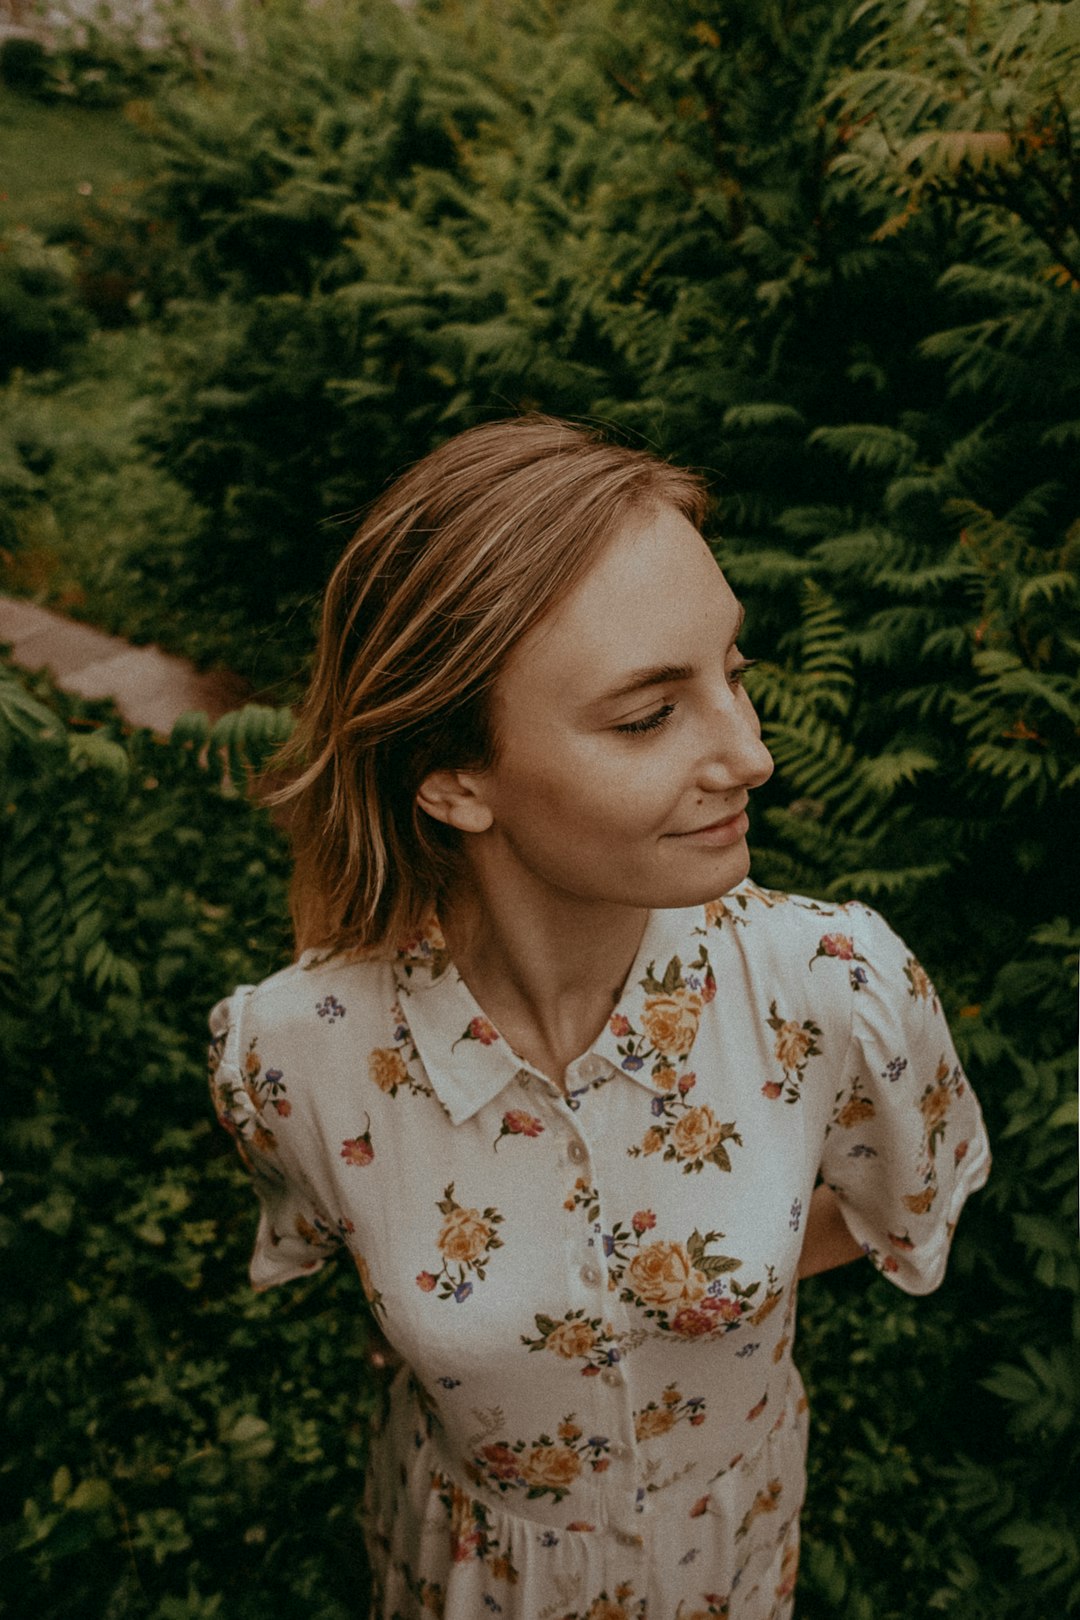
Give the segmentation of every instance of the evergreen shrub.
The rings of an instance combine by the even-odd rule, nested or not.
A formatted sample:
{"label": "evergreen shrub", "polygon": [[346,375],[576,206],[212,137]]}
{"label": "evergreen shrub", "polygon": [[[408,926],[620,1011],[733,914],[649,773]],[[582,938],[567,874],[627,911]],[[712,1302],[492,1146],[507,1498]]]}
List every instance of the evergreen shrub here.
{"label": "evergreen shrub", "polygon": [[38,232],[19,226],[0,232],[0,381],[6,380],[16,368],[38,372],[58,365],[87,334],[91,324],[79,302],[75,280],[75,263],[68,249],[48,242]]}
{"label": "evergreen shrub", "polygon": [[353,1519],[375,1390],[366,1364],[364,1326],[352,1316],[345,1277],[304,1282],[282,1309],[250,1293],[243,1270],[252,1210],[236,1183],[233,1151],[206,1106],[203,1035],[207,1010],[225,984],[264,976],[288,955],[281,835],[236,790],[288,723],[287,713],[254,709],[220,723],[211,741],[197,718],[171,745],[142,732],[127,734],[101,706],[80,705],[0,668],[0,740],[4,785],[0,926],[0,1034],[7,1098],[1,1129],[0,1239],[6,1268],[0,1315],[0,1388],[6,1435],[0,1463],[0,1614],[7,1616],[256,1620],[270,1608],[281,1620],[344,1620],[362,1611],[365,1578]]}
{"label": "evergreen shrub", "polygon": [[[1075,168],[1080,90],[1076,4],[914,0],[911,5],[670,0],[664,6],[573,0],[547,7],[461,0],[415,10],[270,7],[240,55],[207,41],[203,79],[154,100],[160,163],[146,208],[177,229],[162,320],[167,354],[149,443],[192,503],[171,585],[176,614],[229,625],[238,662],[272,635],[282,669],[300,667],[311,643],[310,610],[341,541],[333,517],[356,508],[429,446],[470,423],[531,406],[602,422],[713,474],[718,556],[750,611],[743,649],[761,660],[750,681],[779,770],[759,796],[754,875],[780,887],[878,904],[930,968],[986,1112],[996,1159],[991,1181],[964,1215],[945,1288],[912,1302],[856,1267],[805,1285],[801,1353],[815,1424],[799,1620],[900,1620],[937,1611],[964,1620],[1026,1620],[1080,1612],[1080,1543],[1069,1501],[1078,1472],[1080,1284],[1075,1238],[1075,988],[1080,720],[1077,479],[1080,355]],[[333,1278],[281,1299],[247,1300],[242,1279],[252,1213],[241,1175],[216,1158],[206,1201],[196,1039],[211,1000],[285,959],[280,850],[238,799],[220,800],[185,751],[135,738],[114,746],[139,762],[117,804],[141,827],[147,749],[165,812],[149,846],[108,845],[127,878],[99,902],[113,922],[89,944],[66,922],[79,886],[43,883],[54,913],[19,926],[8,1029],[20,1052],[20,1200],[8,1212],[76,1276],[143,1277],[152,1308],[125,1318],[119,1400],[80,1395],[69,1426],[32,1378],[7,1483],[32,1481],[33,1505],[6,1542],[24,1601],[63,1613],[62,1560],[104,1613],[246,1615],[244,1604],[336,1617],[351,1570],[322,1536],[361,1446],[371,1378],[325,1347],[362,1308]],[[167,1065],[169,1167],[195,1201],[178,1225],[217,1222],[199,1287],[174,1290],[169,1233],[147,1262],[119,1182],[136,1171],[105,1171],[59,1234],[26,1215],[97,1161],[83,1072],[104,1073],[118,1158],[133,1165],[159,1105],[127,1101]],[[51,1292],[59,1387],[85,1391],[118,1350],[86,1300]],[[186,887],[225,913],[198,920],[176,991],[154,979],[182,902],[170,873],[186,863]],[[140,970],[140,996],[109,980],[134,1033],[99,1015],[84,961],[99,942]],[[37,932],[64,948],[44,1082],[34,1059]],[[240,1479],[215,1413],[266,1420],[276,1449]],[[159,1409],[198,1435],[194,1461],[138,1417],[144,1353],[159,1363]],[[69,1555],[61,1507],[83,1476],[108,1484],[109,1502]],[[80,826],[89,783],[115,779],[64,763],[51,793]],[[287,1438],[310,1398],[312,1461]],[[24,1285],[14,1343],[42,1329]],[[179,857],[185,823],[207,830],[204,853]],[[250,1505],[242,1590],[229,1565]],[[59,839],[27,843],[53,871]],[[17,799],[40,827],[42,804],[24,784]],[[135,1410],[139,1466],[123,1446]],[[265,1364],[284,1369],[272,1403]],[[87,1424],[106,1437],[88,1461]]]}

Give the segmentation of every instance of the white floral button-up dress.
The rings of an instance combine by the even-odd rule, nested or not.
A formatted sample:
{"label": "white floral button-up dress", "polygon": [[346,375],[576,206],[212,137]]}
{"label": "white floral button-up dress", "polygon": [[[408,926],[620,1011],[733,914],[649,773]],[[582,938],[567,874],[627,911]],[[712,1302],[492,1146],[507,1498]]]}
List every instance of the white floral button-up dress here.
{"label": "white floral button-up dress", "polygon": [[652,914],[618,1006],[593,1047],[567,1068],[565,1094],[510,1049],[449,961],[436,921],[392,959],[324,958],[315,953],[214,1008],[211,1065],[216,1108],[251,1171],[262,1211],[250,1277],[258,1290],[316,1270],[339,1248],[349,1251],[380,1328],[402,1357],[366,1482],[366,1527],[379,1620],[503,1616],[505,1620],[783,1620],[792,1612],[805,1462],[806,1400],[791,1356],[802,1227],[819,1174],[837,1193],[846,1221],[874,1265],[909,1294],[937,1287],[961,1205],[988,1176],[989,1150],[977,1102],[962,1073],[932,984],[905,946],[873,910],[766,891],[748,880],[714,904]]}

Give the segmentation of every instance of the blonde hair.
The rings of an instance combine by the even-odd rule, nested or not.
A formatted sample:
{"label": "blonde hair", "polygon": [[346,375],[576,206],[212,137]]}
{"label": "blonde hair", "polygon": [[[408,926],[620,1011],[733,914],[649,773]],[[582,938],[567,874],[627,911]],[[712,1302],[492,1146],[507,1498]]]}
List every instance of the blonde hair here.
{"label": "blonde hair", "polygon": [[397,479],[373,505],[338,562],[327,587],[313,671],[294,734],[269,774],[265,801],[290,807],[287,819],[295,860],[291,902],[297,949],[379,952],[416,937],[460,866],[460,835],[419,808],[415,794],[428,772],[441,767],[488,769],[499,756],[489,703],[499,671],[518,641],[570,591],[633,511],[671,505],[700,528],[708,501],[701,478],[647,452],[610,443],[595,431],[540,415],[483,424],[446,442]]}

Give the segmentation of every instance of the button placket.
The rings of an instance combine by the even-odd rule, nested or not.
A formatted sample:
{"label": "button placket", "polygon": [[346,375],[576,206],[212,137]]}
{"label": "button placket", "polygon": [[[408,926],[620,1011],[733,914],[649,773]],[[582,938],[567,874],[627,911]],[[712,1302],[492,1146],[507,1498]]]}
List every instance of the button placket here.
{"label": "button placket", "polygon": [[[633,1426],[624,1373],[612,1363],[601,1372],[601,1383],[610,1394],[612,1415],[616,1432],[627,1432]],[[636,1481],[635,1447],[621,1440],[616,1440],[610,1445],[608,1455],[614,1465],[629,1473],[628,1485]],[[606,1266],[587,1259],[581,1266],[578,1274],[583,1285],[590,1290],[603,1289],[606,1295],[608,1276]],[[572,1135],[565,1146],[566,1161],[578,1171],[589,1162],[590,1153],[586,1143],[579,1135]],[[643,1538],[636,1531],[618,1530],[617,1535],[619,1545],[629,1550],[643,1546]],[[582,1078],[593,1077],[604,1068],[600,1062],[588,1067],[584,1064],[578,1066]],[[641,1511],[643,1493],[639,1489],[635,1496],[635,1511]],[[597,1238],[591,1232],[586,1239],[591,1250]],[[598,1223],[594,1231],[601,1231]]]}

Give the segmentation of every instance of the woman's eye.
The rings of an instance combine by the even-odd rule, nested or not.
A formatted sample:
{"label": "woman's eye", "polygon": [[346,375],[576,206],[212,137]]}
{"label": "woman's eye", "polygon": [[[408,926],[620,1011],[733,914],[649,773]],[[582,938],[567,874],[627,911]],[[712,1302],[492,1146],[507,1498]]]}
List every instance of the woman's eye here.
{"label": "woman's eye", "polygon": [[741,685],[743,677],[747,671],[753,667],[758,661],[755,659],[744,659],[733,670],[729,672],[728,678],[730,683],[735,686]]}
{"label": "woman's eye", "polygon": [[627,734],[640,734],[655,730],[664,725],[673,713],[675,706],[671,704],[665,704],[653,714],[640,720],[619,725],[614,728],[618,731]]}

